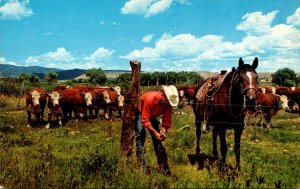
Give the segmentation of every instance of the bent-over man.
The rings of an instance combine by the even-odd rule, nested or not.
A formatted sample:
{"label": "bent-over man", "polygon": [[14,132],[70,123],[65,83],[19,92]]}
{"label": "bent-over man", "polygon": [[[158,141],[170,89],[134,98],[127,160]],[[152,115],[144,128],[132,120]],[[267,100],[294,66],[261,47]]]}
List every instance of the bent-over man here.
{"label": "bent-over man", "polygon": [[[146,135],[145,128],[147,128],[152,138],[154,149],[156,154],[157,162],[159,167],[159,171],[167,175],[171,175],[171,172],[168,163],[166,151],[162,143],[165,140],[167,131],[171,127],[172,112],[172,108],[178,106],[179,98],[178,92],[175,86],[171,85],[167,86],[162,85],[163,91],[150,91],[146,93],[140,97],[138,105],[137,118],[138,119],[136,129],[136,148],[137,158],[144,173],[148,172],[147,171],[146,164],[144,156],[144,146]],[[159,126],[160,122],[158,119],[162,116],[162,128],[160,132]]]}

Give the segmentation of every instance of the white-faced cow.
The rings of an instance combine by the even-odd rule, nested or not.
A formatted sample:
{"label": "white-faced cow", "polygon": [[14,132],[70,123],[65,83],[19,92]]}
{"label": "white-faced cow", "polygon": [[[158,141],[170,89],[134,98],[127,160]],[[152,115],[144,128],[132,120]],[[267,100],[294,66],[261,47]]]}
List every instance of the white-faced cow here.
{"label": "white-faced cow", "polygon": [[277,112],[281,109],[287,110],[289,109],[288,105],[288,101],[287,96],[283,95],[276,95],[272,93],[259,93],[257,96],[257,110],[256,115],[258,115],[262,116],[265,121],[265,124],[262,125],[267,128],[271,128],[272,127],[271,120],[272,117],[277,114]]}
{"label": "white-faced cow", "polygon": [[52,117],[54,116],[60,127],[62,124],[62,110],[60,106],[60,101],[61,93],[59,93],[63,91],[54,91],[49,94],[48,93],[46,94],[48,97],[48,125],[47,123],[46,128],[50,128],[50,125],[52,121]]}
{"label": "white-faced cow", "polygon": [[43,116],[45,107],[47,103],[47,98],[44,90],[40,88],[35,88],[26,94],[26,107],[28,118],[28,123],[30,123],[26,126],[30,126],[32,122],[31,118],[31,114],[35,115],[37,124],[39,125],[43,120]]}

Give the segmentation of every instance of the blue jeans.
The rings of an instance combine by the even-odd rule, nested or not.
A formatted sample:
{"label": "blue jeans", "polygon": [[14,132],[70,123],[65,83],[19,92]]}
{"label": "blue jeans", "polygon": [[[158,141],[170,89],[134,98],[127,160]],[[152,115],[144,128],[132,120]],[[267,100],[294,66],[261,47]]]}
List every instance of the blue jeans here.
{"label": "blue jeans", "polygon": [[[136,148],[138,161],[142,164],[142,167],[144,163],[145,165],[144,154],[144,146],[146,137],[146,133],[145,128],[142,127],[141,118],[142,117],[140,112],[139,111],[137,117],[136,136]],[[167,174],[171,173],[170,172],[169,166],[168,166],[166,150],[160,140],[156,139],[155,135],[153,133],[149,132],[152,138],[152,140],[154,148],[156,154],[157,162],[161,171]],[[151,123],[153,128],[158,132],[160,132],[159,127],[159,121],[155,118],[151,118],[150,121]]]}

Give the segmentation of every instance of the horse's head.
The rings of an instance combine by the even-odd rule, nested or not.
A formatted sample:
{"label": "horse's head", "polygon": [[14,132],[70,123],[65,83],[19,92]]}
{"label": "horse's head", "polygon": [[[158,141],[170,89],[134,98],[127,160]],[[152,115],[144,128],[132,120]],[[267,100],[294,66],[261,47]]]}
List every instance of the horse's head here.
{"label": "horse's head", "polygon": [[258,84],[258,80],[257,82],[258,77],[256,72],[255,69],[257,68],[258,64],[258,59],[256,56],[252,64],[253,65],[245,64],[241,57],[239,60],[239,67],[237,68],[237,72],[239,77],[240,85],[241,83],[241,88],[245,98],[245,102],[248,110],[249,109],[251,110],[255,109],[257,94]]}

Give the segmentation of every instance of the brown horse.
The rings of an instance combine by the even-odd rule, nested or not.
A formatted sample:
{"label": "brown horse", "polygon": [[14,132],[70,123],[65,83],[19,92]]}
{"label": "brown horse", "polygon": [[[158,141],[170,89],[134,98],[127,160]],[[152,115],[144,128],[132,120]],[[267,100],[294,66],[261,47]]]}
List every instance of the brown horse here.
{"label": "brown horse", "polygon": [[202,85],[197,94],[197,99],[192,105],[194,110],[195,118],[197,141],[196,154],[200,153],[201,123],[203,122],[214,127],[213,132],[213,154],[214,158],[218,159],[217,142],[217,136],[219,135],[221,148],[220,149],[222,157],[222,165],[226,162],[227,145],[226,142],[226,131],[229,127],[234,129],[234,141],[235,143],[234,150],[236,157],[236,168],[240,171],[240,145],[241,137],[244,127],[245,110],[255,111],[256,107],[257,87],[257,74],[255,70],[258,65],[258,60],[256,57],[251,65],[245,64],[241,57],[239,60],[239,65],[237,69],[233,68],[231,72],[224,73],[213,77]]}

